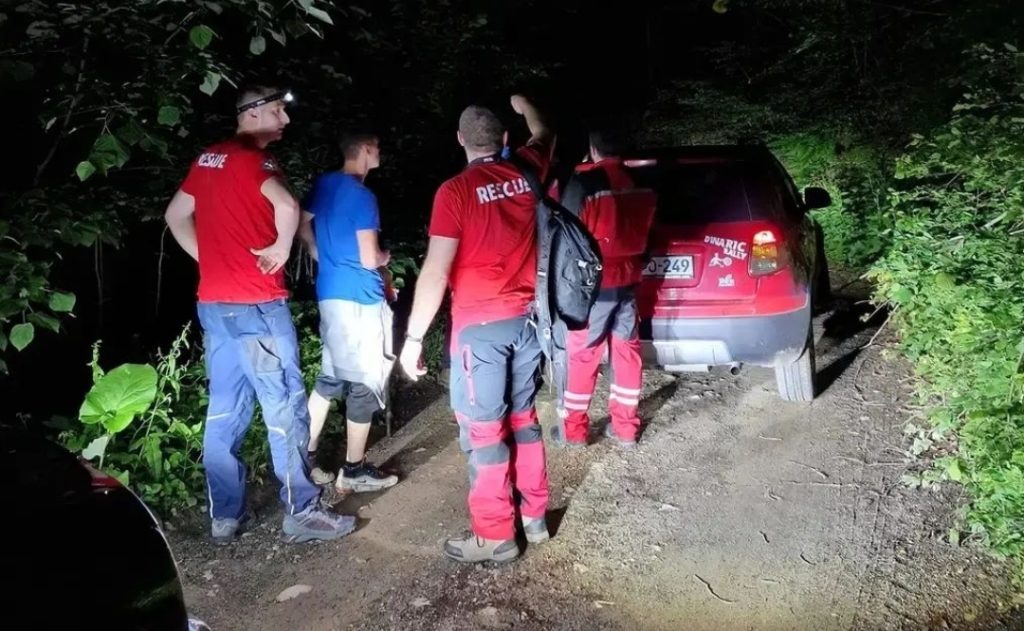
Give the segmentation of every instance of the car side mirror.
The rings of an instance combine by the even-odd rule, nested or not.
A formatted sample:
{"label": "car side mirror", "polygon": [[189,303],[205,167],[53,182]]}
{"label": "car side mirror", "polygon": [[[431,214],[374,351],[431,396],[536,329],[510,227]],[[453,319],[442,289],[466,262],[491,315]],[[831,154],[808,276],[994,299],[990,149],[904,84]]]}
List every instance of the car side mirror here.
{"label": "car side mirror", "polygon": [[804,191],[804,203],[805,209],[810,210],[825,208],[832,205],[832,200],[830,195],[827,190],[819,187],[807,187]]}

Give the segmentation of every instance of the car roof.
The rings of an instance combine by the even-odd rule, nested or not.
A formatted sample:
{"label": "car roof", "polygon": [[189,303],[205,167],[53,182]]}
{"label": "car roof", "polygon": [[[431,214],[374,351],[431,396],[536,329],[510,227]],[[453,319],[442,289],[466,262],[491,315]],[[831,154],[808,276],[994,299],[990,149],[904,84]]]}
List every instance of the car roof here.
{"label": "car roof", "polygon": [[692,160],[697,162],[704,161],[742,161],[767,157],[771,153],[765,145],[758,143],[742,143],[738,144],[708,145],[686,145],[645,148],[631,151],[622,156],[625,161],[648,160]]}

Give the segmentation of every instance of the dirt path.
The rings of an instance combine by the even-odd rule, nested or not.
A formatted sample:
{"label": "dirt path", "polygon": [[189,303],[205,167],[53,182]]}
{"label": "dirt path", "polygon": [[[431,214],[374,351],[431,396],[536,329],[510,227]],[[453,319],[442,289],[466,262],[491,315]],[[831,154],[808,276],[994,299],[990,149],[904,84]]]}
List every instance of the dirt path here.
{"label": "dirt path", "polygon": [[[340,542],[293,547],[277,543],[278,513],[260,516],[258,528],[229,549],[213,548],[187,530],[172,533],[192,610],[218,630],[435,629],[631,629],[674,630],[1023,629],[1024,621],[1009,585],[1009,568],[969,547],[951,547],[944,538],[960,499],[952,489],[913,491],[901,484],[901,477],[916,465],[907,460],[902,429],[911,414],[906,366],[882,357],[882,341],[861,350],[874,334],[847,300],[846,307],[819,320],[819,369],[831,385],[811,407],[778,401],[771,372],[752,369],[739,375],[647,375],[643,411],[650,423],[641,449],[625,454],[599,442],[581,454],[549,450],[554,537],[548,544],[529,549],[521,560],[503,567],[463,567],[440,558],[443,538],[465,527],[465,467],[444,397],[437,398],[411,423],[375,450],[405,473],[404,482],[379,497],[346,499],[345,510],[358,510],[363,522],[358,531]],[[300,583],[313,589],[285,603],[274,600],[282,590]],[[541,402],[542,416],[551,419],[550,402]]]}

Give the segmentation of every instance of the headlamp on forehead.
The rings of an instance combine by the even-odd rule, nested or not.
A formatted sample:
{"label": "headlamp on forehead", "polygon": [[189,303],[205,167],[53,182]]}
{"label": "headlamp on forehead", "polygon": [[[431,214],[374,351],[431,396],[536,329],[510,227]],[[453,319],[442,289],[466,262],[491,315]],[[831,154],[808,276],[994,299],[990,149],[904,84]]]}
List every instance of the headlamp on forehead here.
{"label": "headlamp on forehead", "polygon": [[286,104],[290,104],[295,100],[291,90],[277,92],[242,105],[237,108],[237,113],[240,114],[244,112],[258,107],[268,103],[280,100]]}

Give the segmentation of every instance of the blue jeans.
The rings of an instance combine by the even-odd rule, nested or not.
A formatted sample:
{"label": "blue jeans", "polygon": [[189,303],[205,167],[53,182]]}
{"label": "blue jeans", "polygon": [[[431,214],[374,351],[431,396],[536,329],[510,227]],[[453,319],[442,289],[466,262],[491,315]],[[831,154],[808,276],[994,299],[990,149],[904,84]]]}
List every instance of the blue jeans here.
{"label": "blue jeans", "polygon": [[297,514],[318,500],[321,491],[310,479],[306,453],[309,436],[307,401],[301,370],[296,332],[286,300],[255,304],[198,303],[198,315],[203,329],[209,392],[209,402],[205,427],[203,461],[206,472],[211,518],[241,518],[245,510],[245,488],[246,468],[239,458],[239,451],[253,416],[254,402],[258,399],[267,429],[274,471],[281,484],[280,497],[288,513]]}

